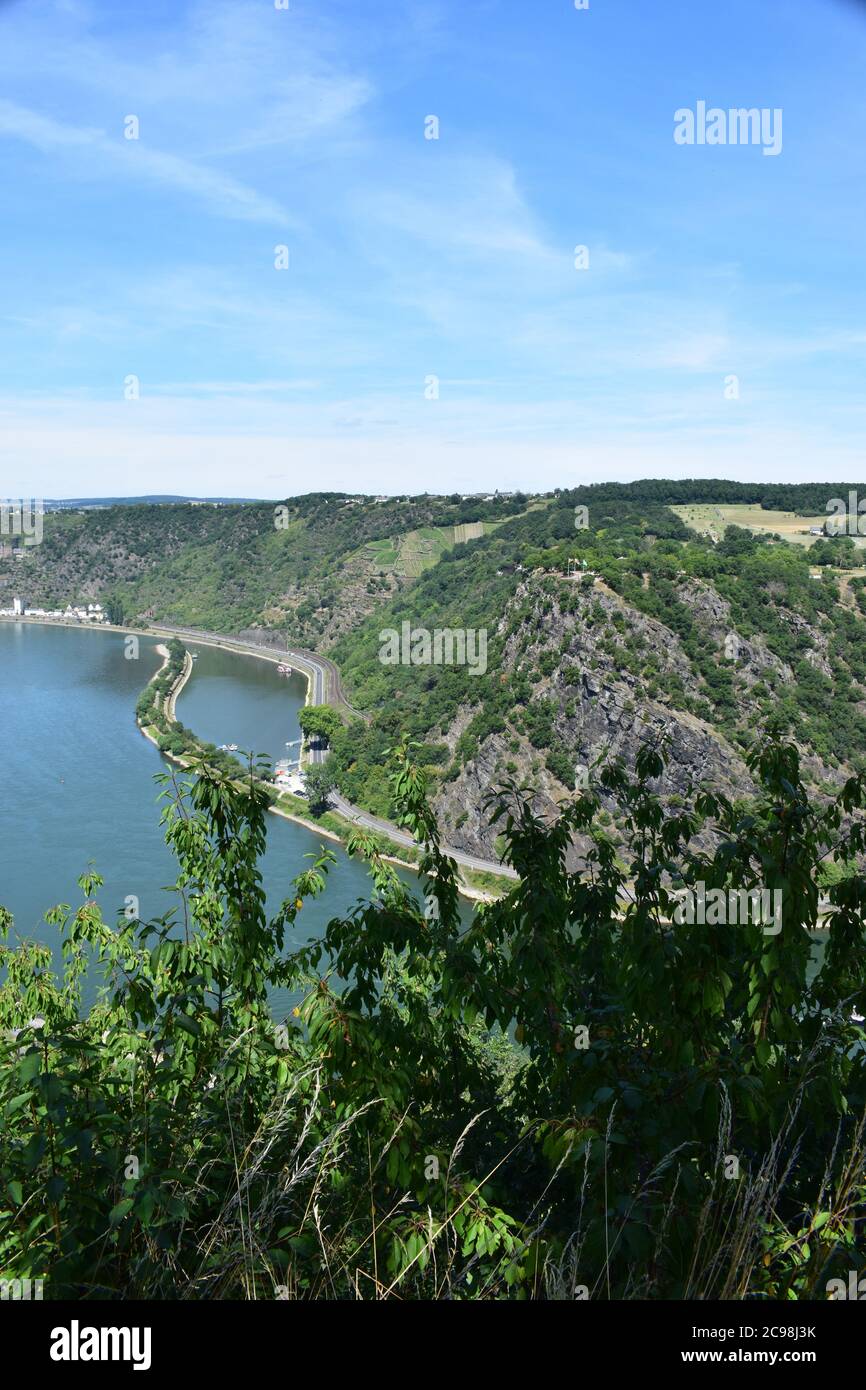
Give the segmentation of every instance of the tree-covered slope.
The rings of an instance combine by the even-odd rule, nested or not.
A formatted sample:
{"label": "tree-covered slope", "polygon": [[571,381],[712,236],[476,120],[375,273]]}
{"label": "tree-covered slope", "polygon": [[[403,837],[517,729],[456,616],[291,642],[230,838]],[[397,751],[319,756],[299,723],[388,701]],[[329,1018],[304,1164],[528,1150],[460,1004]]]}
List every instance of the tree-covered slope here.
{"label": "tree-covered slope", "polygon": [[[682,754],[665,790],[683,799],[700,780],[719,782],[746,796],[751,788],[742,766],[759,721],[772,718],[789,728],[803,750],[806,773],[817,785],[838,779],[841,769],[863,766],[866,747],[866,657],[859,603],[863,580],[825,566],[817,579],[806,550],[731,528],[719,546],[686,530],[668,509],[618,502],[593,506],[586,529],[577,530],[572,495],[505,524],[492,536],[455,549],[405,593],[340,641],[333,651],[353,703],[373,715],[366,727],[352,726],[337,749],[343,791],[357,800],[383,811],[386,789],[381,773],[384,751],[403,733],[428,746],[423,756],[438,786],[436,806],[451,842],[478,853],[493,850],[493,833],[481,819],[479,792],[496,777],[518,776],[552,802],[573,791],[579,770],[611,746],[630,764],[648,728],[673,740]],[[467,666],[387,665],[380,660],[380,631],[406,621],[419,628],[462,627],[487,630],[487,670],[482,675]]]}
{"label": "tree-covered slope", "polygon": [[[746,796],[750,789],[743,763],[756,723],[771,716],[785,723],[802,747],[805,774],[818,785],[862,764],[866,740],[866,657],[863,652],[864,577],[850,536],[805,548],[730,526],[720,544],[689,530],[671,506],[706,502],[794,508],[814,515],[857,485],[757,485],[712,481],[649,480],[576,489],[538,498],[366,497],[315,493],[280,505],[144,505],[46,515],[44,541],[18,558],[0,557],[0,607],[16,593],[48,607],[97,596],[133,621],[159,620],[224,632],[273,631],[334,656],[352,702],[367,718],[335,741],[334,766],[346,797],[379,813],[389,813],[384,754],[404,735],[423,743],[439,816],[452,842],[472,852],[495,854],[495,832],[482,823],[481,792],[496,776],[515,776],[535,788],[546,805],[562,799],[605,746],[632,763],[643,729],[666,734],[680,749],[663,791],[684,798],[693,784],[707,776]],[[484,662],[471,665],[382,663],[382,632],[468,630],[485,636]]]}
{"label": "tree-covered slope", "polygon": [[327,637],[331,628],[367,612],[423,568],[425,543],[435,556],[455,540],[455,528],[471,523],[493,524],[526,506],[522,497],[490,501],[427,497],[374,499],[336,494],[312,494],[280,504],[214,505],[144,505],[45,515],[43,543],[18,549],[22,557],[0,555],[0,606],[10,606],[13,595],[23,592],[30,605],[54,607],[85,598],[116,599],[128,620],[150,614],[164,621],[234,632],[247,628],[291,626],[294,641],[315,645]]}

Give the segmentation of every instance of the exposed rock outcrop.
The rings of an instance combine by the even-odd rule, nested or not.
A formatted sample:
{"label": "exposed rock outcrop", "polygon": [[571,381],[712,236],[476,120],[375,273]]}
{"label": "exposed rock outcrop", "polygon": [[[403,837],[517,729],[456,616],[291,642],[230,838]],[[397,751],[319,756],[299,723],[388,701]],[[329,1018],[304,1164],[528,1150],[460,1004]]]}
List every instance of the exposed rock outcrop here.
{"label": "exposed rock outcrop", "polygon": [[[655,790],[674,805],[688,803],[702,782],[731,798],[753,794],[755,787],[740,750],[703,719],[674,704],[669,689],[678,691],[677,704],[703,701],[707,694],[677,635],[662,623],[636,610],[599,580],[575,579],[565,600],[561,588],[532,575],[520,586],[499,628],[504,637],[503,675],[532,677],[532,701],[545,701],[556,745],[565,748],[575,769],[615,757],[631,768],[642,743],[665,740],[667,764]],[[546,767],[544,751],[533,746],[518,716],[508,732],[489,735],[454,780],[444,783],[434,805],[450,842],[478,855],[493,855],[497,829],[488,825],[482,804],[493,786],[506,777],[536,789],[538,810],[550,814],[574,791]],[[725,639],[733,631],[728,603],[711,587],[692,581],[681,584],[678,593],[724,661]],[[794,680],[792,670],[766,649],[764,641],[741,638],[733,671],[734,686],[747,709],[750,687],[768,676],[785,685]],[[472,716],[466,708],[441,735],[452,751]],[[602,802],[615,821],[619,807],[607,796]],[[813,773],[829,775],[814,759]]]}

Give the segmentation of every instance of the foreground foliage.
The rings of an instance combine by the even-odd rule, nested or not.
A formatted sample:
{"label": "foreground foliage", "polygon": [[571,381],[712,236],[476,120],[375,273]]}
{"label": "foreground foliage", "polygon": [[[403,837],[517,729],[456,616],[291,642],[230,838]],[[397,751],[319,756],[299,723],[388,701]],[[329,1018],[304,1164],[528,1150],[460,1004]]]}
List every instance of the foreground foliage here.
{"label": "foreground foliage", "polygon": [[[370,856],[374,896],[299,950],[291,934],[306,897],[324,892],[332,856],[326,851],[298,876],[275,919],[268,919],[258,865],[264,848],[267,799],[251,772],[245,786],[204,762],[182,783],[165,777],[165,834],[178,860],[178,910],[160,921],[105,923],[94,900],[98,878],[82,878],[83,906],[52,909],[64,956],[58,978],[48,948],[30,942],[4,948],[0,1011],[0,1269],[5,1277],[44,1277],[47,1297],[254,1298],[429,1298],[722,1297],[825,1298],[827,1279],[862,1265],[866,1035],[851,1011],[863,998],[864,878],[850,869],[862,852],[866,782],[854,777],[830,804],[811,804],[800,780],[797,751],[772,736],[750,756],[763,795],[748,813],[702,791],[689,811],[671,815],[652,793],[664,750],[645,746],[633,779],[619,766],[594,772],[626,809],[631,867],[626,869],[599,823],[596,795],[576,796],[554,824],[543,824],[519,788],[500,787],[489,805],[521,879],[507,896],[461,923],[454,864],[442,854],[421,777],[405,747],[396,752],[393,791],[402,822],[421,843],[422,904],[359,835],[351,849]],[[783,929],[774,936],[758,926],[672,926],[674,888],[695,886],[782,891]],[[819,873],[836,910],[819,965],[815,961]],[[575,830],[592,836],[587,862],[570,871],[566,853]],[[690,853],[693,832],[705,821],[717,831],[714,854]],[[84,972],[99,968],[104,983],[97,1004],[82,1009]],[[286,1019],[274,1020],[267,997],[276,988],[297,1001]]]}

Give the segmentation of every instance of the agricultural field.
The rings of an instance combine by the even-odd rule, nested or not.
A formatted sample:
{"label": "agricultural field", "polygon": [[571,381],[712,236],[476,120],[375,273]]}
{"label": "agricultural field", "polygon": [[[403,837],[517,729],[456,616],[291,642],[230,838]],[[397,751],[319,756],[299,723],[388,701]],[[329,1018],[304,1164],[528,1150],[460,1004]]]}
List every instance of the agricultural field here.
{"label": "agricultural field", "polygon": [[364,549],[364,554],[369,560],[371,564],[384,571],[395,568],[398,556],[397,547],[394,539],[380,539],[368,542]]}
{"label": "agricultural field", "polygon": [[[810,546],[820,537],[809,534],[810,528],[823,525],[827,519],[826,515],[803,516],[791,511],[764,510],[757,506],[748,504],[714,505],[685,504],[672,506],[671,510],[676,513],[687,526],[718,541],[722,539],[727,525],[736,525],[762,534],[776,534],[793,543]],[[862,548],[866,543],[866,537],[854,537],[855,545]]]}
{"label": "agricultural field", "polygon": [[435,564],[445,552],[454,546],[456,527],[425,527],[410,532],[401,538],[399,555],[400,569],[405,576],[414,578]]}
{"label": "agricultural field", "polygon": [[457,544],[479,538],[497,528],[502,522],[477,522],[445,527],[425,527],[413,530],[402,535],[370,542],[363,549],[367,561],[380,572],[392,572],[407,578],[416,578],[439,561],[442,555]]}
{"label": "agricultural field", "polygon": [[404,534],[367,543],[363,550],[365,560],[377,571],[383,573],[393,573],[405,577],[416,577],[436,563],[442,554],[454,545],[454,527],[424,527]]}

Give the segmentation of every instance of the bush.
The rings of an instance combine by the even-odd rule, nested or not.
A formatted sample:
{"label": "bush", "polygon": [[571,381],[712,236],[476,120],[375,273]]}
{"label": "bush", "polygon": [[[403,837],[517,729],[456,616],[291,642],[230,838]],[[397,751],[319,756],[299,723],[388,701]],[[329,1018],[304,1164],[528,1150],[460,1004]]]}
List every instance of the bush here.
{"label": "bush", "polygon": [[[795,749],[773,736],[748,755],[760,794],[747,809],[706,793],[684,814],[668,815],[650,789],[664,768],[658,749],[642,748],[633,778],[616,765],[598,770],[598,786],[624,806],[623,865],[598,823],[596,794],[582,795],[553,822],[507,786],[488,803],[502,848],[520,876],[503,898],[460,920],[455,865],[442,855],[422,776],[398,749],[392,787],[404,823],[418,841],[427,912],[363,835],[349,849],[370,857],[374,899],[329,922],[321,939],[285,949],[306,899],[323,892],[334,856],[326,850],[293,881],[277,914],[268,918],[260,870],[268,795],[199,761],[176,789],[164,775],[166,837],[179,863],[178,915],[149,923],[103,920],[95,900],[98,876],[81,877],[82,905],[48,913],[64,942],[63,974],[53,972],[50,947],[31,941],[3,951],[6,977],[0,991],[0,1239],[6,1277],[44,1276],[49,1298],[272,1298],[278,1284],[293,1298],[575,1298],[577,1285],[611,1298],[825,1299],[827,1280],[862,1264],[866,1102],[866,1035],[850,1014],[864,987],[866,884],[854,865],[863,852],[866,782],[852,777],[833,801],[810,804]],[[694,890],[766,889],[782,893],[781,932],[745,925],[677,927],[669,879]],[[818,921],[818,870],[830,857],[844,869],[826,888],[837,913],[820,962],[808,932]],[[89,1010],[82,1005],[82,976],[89,962],[102,973],[104,990]],[[574,835],[589,843],[584,868],[566,867]],[[271,1017],[269,991],[298,1002],[285,1019]],[[690,850],[700,830],[718,846],[711,852]]]}

